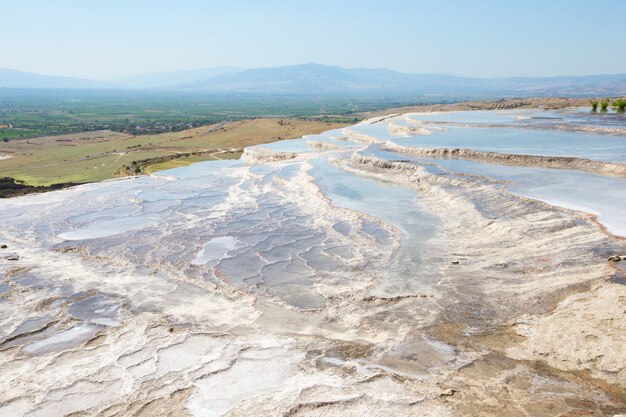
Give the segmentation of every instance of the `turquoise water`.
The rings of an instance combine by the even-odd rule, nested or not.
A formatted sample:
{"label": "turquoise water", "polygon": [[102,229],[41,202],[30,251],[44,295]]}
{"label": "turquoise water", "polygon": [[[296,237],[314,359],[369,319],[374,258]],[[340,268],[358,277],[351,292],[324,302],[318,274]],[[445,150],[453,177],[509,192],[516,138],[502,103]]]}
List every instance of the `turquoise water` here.
{"label": "turquoise water", "polygon": [[[410,188],[347,173],[329,163],[327,159],[317,159],[311,162],[314,168],[309,172],[324,194],[330,198],[335,205],[363,212],[394,226],[403,233],[402,245],[392,264],[383,274],[379,286],[373,290],[374,294],[385,296],[401,296],[436,285],[440,278],[439,270],[443,261],[441,255],[442,248],[438,240],[442,234],[443,227],[440,220],[421,206],[418,202],[418,193]],[[388,233],[380,229],[378,231],[370,230],[373,235],[383,240],[389,239]],[[377,228],[374,223],[369,228]]]}
{"label": "turquoise water", "polygon": [[493,125],[516,125],[520,127],[541,125],[548,128],[557,125],[594,126],[626,128],[626,116],[617,114],[612,111],[605,113],[591,113],[589,108],[573,108],[556,111],[523,109],[517,110],[489,111],[467,111],[432,113],[414,113],[407,116],[410,120],[448,124]]}
{"label": "turquoise water", "polygon": [[407,160],[420,164],[429,172],[438,175],[453,173],[477,175],[496,180],[505,181],[505,188],[513,193],[539,200],[553,205],[586,212],[597,215],[600,222],[604,224],[610,232],[626,237],[626,179],[599,175],[573,170],[512,166],[477,162],[460,159],[412,157],[392,152],[382,151],[373,147],[366,152],[379,158],[391,160]]}
{"label": "turquoise water", "polygon": [[464,111],[460,112],[425,113],[421,114],[410,114],[409,118],[414,120],[438,122],[467,123],[470,124],[482,124],[513,123],[517,121],[519,114],[489,111]]}
{"label": "turquoise water", "polygon": [[405,146],[410,146],[422,148],[465,148],[483,151],[503,153],[548,156],[559,156],[576,157],[602,161],[626,162],[626,137],[563,131],[507,128],[491,128],[449,127],[447,131],[435,131],[432,135],[424,135],[414,136],[405,139],[395,138],[393,142]]}
{"label": "turquoise water", "polygon": [[258,148],[278,151],[285,152],[290,152],[303,153],[311,151],[311,148],[308,146],[306,137],[299,139],[282,140],[275,142],[256,146],[251,148]]}

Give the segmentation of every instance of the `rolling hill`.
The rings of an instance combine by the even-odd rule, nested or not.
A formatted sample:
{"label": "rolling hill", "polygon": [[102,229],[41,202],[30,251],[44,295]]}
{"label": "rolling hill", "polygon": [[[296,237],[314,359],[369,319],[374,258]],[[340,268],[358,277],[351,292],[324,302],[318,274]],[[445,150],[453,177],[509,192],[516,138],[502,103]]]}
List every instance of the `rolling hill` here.
{"label": "rolling hill", "polygon": [[208,92],[217,94],[237,93],[307,95],[371,95],[404,96],[408,95],[457,97],[538,96],[608,96],[626,95],[626,74],[577,76],[497,78],[474,78],[435,74],[417,74],[403,73],[386,69],[346,68],[316,64],[297,65],[243,70],[232,67],[219,67],[196,70],[134,75],[120,78],[107,82],[75,78],[42,75],[11,70],[0,70],[0,88],[54,88],[93,89],[108,88],[127,89],[131,88],[148,89],[159,89]]}
{"label": "rolling hill", "polygon": [[626,94],[626,74],[558,77],[494,78],[488,79],[461,77],[438,74],[414,74],[402,73],[385,69],[352,69],[314,64],[299,65],[270,68],[251,69],[232,74],[226,74],[178,87],[184,89],[195,89],[208,91],[295,94],[384,94],[481,95],[519,95],[523,96],[538,95],[617,95]]}
{"label": "rolling hill", "polygon": [[51,89],[60,89],[73,88],[88,89],[111,88],[113,86],[105,82],[86,79],[69,77],[44,75],[8,69],[0,69],[0,88],[28,88]]}

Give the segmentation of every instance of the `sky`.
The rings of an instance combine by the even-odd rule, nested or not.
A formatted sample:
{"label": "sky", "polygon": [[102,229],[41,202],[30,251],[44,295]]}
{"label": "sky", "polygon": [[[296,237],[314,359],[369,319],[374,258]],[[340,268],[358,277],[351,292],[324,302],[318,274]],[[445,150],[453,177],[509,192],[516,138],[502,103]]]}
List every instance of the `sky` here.
{"label": "sky", "polygon": [[579,1],[551,0],[500,1],[340,0],[299,1],[259,0],[255,1],[145,0],[0,0],[0,67],[52,75],[62,75],[107,80],[121,75],[226,66],[250,68],[298,64],[311,62],[348,67],[376,67],[416,73],[438,73],[477,77],[540,76],[626,73],[626,42],[622,37],[626,21],[626,0]]}

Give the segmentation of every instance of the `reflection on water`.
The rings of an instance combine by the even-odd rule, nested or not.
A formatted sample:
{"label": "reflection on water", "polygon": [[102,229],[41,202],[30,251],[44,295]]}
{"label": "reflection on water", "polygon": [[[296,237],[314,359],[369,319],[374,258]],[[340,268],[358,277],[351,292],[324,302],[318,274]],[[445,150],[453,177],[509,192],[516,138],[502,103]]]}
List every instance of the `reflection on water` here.
{"label": "reflection on water", "polygon": [[448,130],[435,132],[428,136],[415,136],[405,139],[393,139],[398,145],[426,148],[451,148],[472,149],[482,151],[516,154],[548,156],[562,156],[583,158],[602,161],[626,162],[626,138],[620,137],[574,132],[547,130],[538,130],[507,128],[479,128],[449,127]]}
{"label": "reflection on water", "polygon": [[407,115],[408,120],[439,123],[466,124],[487,126],[492,125],[511,125],[516,126],[541,125],[547,128],[552,128],[558,125],[564,125],[571,124],[581,126],[597,126],[626,128],[626,118],[613,112],[592,114],[589,108],[574,108],[555,111],[523,109],[517,110],[485,111],[463,111],[432,113],[415,113]]}

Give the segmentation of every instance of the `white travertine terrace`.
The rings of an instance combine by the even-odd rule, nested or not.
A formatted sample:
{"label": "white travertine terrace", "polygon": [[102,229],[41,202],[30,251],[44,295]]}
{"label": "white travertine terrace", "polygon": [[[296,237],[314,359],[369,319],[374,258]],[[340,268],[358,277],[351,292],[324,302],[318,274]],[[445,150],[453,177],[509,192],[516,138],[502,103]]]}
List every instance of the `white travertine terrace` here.
{"label": "white travertine terrace", "polygon": [[[601,136],[603,126],[620,129],[620,119],[594,119],[582,113],[520,111],[439,114],[401,115],[373,119],[341,131],[246,149],[242,161],[207,162],[135,178],[93,184],[0,201],[0,241],[8,246],[0,252],[0,416],[364,416],[503,416],[616,415],[626,410],[626,289],[623,266],[606,258],[626,254],[624,219],[618,214],[626,205],[626,179],[611,172],[591,169],[604,164],[622,169],[626,152],[626,136]],[[594,129],[588,151],[594,155],[587,165],[548,166],[566,158],[581,158],[586,143],[576,136],[577,149],[568,150],[546,143],[545,154],[528,157],[517,141],[528,132],[561,132],[559,140]],[[506,164],[503,150],[446,152],[446,140],[479,142],[506,124],[515,143],[515,164]]]}

